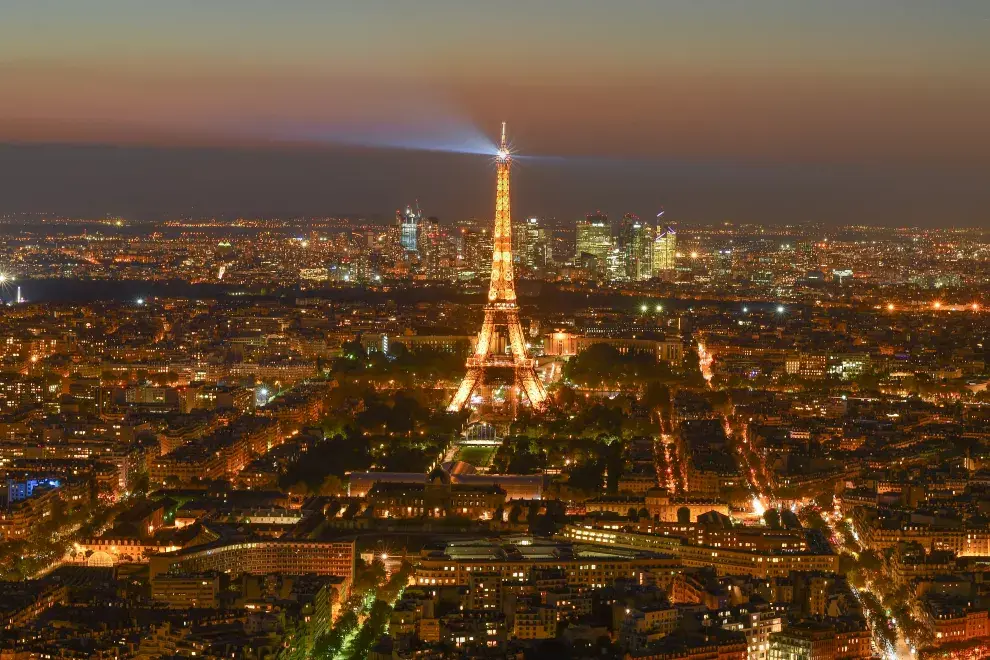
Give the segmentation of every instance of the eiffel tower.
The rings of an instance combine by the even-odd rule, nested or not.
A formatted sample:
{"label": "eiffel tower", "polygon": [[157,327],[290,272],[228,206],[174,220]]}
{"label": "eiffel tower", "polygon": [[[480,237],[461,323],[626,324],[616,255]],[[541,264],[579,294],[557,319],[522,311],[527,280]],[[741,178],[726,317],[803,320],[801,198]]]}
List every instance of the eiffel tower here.
{"label": "eiffel tower", "polygon": [[543,411],[547,404],[547,393],[535,370],[535,361],[527,355],[523,331],[520,323],[513,269],[512,232],[510,209],[510,177],[511,157],[506,140],[506,127],[503,121],[501,143],[496,156],[497,180],[491,280],[483,325],[479,333],[475,351],[466,361],[467,372],[448,407],[449,412],[457,412],[464,408],[473,393],[489,384],[497,375],[511,372],[515,388],[523,392],[533,409]]}

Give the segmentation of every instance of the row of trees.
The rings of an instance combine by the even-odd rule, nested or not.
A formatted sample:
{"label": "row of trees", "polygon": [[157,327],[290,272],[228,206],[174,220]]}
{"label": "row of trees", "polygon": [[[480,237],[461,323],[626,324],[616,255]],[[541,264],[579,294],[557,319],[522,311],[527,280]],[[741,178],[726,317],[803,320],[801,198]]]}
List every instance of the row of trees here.
{"label": "row of trees", "polygon": [[421,347],[409,351],[401,342],[392,342],[387,353],[380,351],[367,351],[358,340],[343,345],[341,356],[335,359],[328,365],[332,376],[346,376],[352,379],[362,377],[377,381],[390,380],[397,386],[411,386],[417,383],[427,383],[458,378],[464,374],[464,360],[469,347],[466,341],[462,350],[451,351]]}
{"label": "row of trees", "polygon": [[585,388],[609,390],[616,389],[624,390],[641,389],[651,383],[678,383],[695,386],[703,385],[697,363],[696,354],[693,365],[689,358],[683,364],[673,368],[666,362],[658,360],[654,354],[648,352],[630,351],[624,353],[609,344],[600,343],[592,345],[565,364],[563,375],[566,380]]}
{"label": "row of trees", "polygon": [[402,389],[387,394],[366,385],[343,383],[332,391],[329,403],[330,412],[320,422],[325,440],[318,442],[279,478],[279,486],[308,494],[335,495],[344,491],[344,477],[347,472],[367,470],[373,467],[386,471],[425,472],[451,442],[463,422],[463,416],[451,415],[437,408],[420,393],[410,389]]}
{"label": "row of trees", "polygon": [[412,571],[412,566],[404,562],[399,570],[388,576],[382,561],[376,558],[371,564],[364,565],[358,570],[349,599],[344,605],[342,614],[328,631],[317,638],[312,646],[311,658],[352,658],[356,660],[367,657],[372,647],[385,631],[395,601],[400,597]]}

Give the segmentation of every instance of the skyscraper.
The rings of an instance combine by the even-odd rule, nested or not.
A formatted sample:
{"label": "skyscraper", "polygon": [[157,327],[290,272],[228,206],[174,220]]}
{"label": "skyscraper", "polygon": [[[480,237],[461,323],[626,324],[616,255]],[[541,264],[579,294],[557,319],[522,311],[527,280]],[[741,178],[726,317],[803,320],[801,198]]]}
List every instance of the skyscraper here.
{"label": "skyscraper", "polygon": [[587,260],[587,255],[593,258],[598,272],[604,273],[607,267],[612,244],[611,228],[606,214],[600,212],[586,216],[584,220],[579,220],[576,225],[575,252],[576,261],[583,262]]}
{"label": "skyscraper", "polygon": [[476,225],[472,220],[461,227],[458,243],[458,252],[457,256],[459,276],[463,279],[470,280],[488,273],[492,259],[492,237],[490,231]]}
{"label": "skyscraper", "polygon": [[674,229],[668,226],[662,229],[658,226],[655,240],[653,243],[653,277],[668,277],[673,274],[676,267],[676,233]]}
{"label": "skyscraper", "polygon": [[419,248],[419,234],[422,221],[422,213],[418,206],[418,202],[401,210],[397,211],[397,221],[401,228],[401,246],[408,252],[417,252]]}
{"label": "skyscraper", "polygon": [[606,260],[604,272],[608,281],[629,281],[628,268],[626,251],[619,247],[614,247],[609,250]]}
{"label": "skyscraper", "polygon": [[540,218],[532,217],[513,226],[514,257],[525,272],[540,273],[547,267],[550,261],[550,241],[546,230]]}
{"label": "skyscraper", "polygon": [[455,258],[454,247],[446,231],[435,217],[430,217],[420,221],[418,236],[418,249],[420,260],[420,272],[430,279],[448,279],[452,276],[455,265]]}
{"label": "skyscraper", "polygon": [[653,227],[648,223],[641,220],[633,214],[625,214],[620,225],[619,239],[624,258],[626,270],[625,274],[627,279],[633,281],[642,281],[649,280],[653,275],[653,244],[654,234]]}

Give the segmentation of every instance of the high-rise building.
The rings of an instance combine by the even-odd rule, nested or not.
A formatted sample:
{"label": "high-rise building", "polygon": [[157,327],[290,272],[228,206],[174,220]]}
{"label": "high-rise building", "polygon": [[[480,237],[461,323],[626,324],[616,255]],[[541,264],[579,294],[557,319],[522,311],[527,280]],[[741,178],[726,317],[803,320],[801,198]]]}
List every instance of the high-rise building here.
{"label": "high-rise building", "polygon": [[417,252],[419,248],[419,239],[420,227],[422,223],[422,214],[417,202],[403,210],[397,211],[397,221],[401,228],[401,246],[408,252]]}
{"label": "high-rise building", "polygon": [[575,251],[576,261],[585,263],[588,259],[585,255],[592,257],[599,272],[604,273],[607,268],[609,254],[612,248],[612,240],[611,229],[607,215],[601,212],[594,214],[590,214],[584,219],[577,222],[575,239],[576,247]]}
{"label": "high-rise building", "polygon": [[457,264],[458,276],[463,279],[468,280],[488,274],[492,260],[492,238],[491,233],[487,228],[480,226],[474,219],[464,223],[459,229],[456,243],[457,251]]}
{"label": "high-rise building", "polygon": [[627,257],[625,250],[619,247],[613,247],[608,253],[606,259],[604,273],[608,281],[626,281],[629,279]]}
{"label": "high-rise building", "polygon": [[676,233],[674,229],[668,226],[662,229],[658,227],[653,244],[653,277],[659,277],[672,274],[676,267]]}
{"label": "high-rise building", "polygon": [[716,281],[723,282],[731,281],[733,273],[733,268],[735,259],[732,248],[722,248],[717,251],[714,256],[714,262],[711,268],[712,275]]}
{"label": "high-rise building", "polygon": [[524,272],[539,273],[544,271],[550,262],[550,242],[548,234],[540,218],[532,217],[513,226],[514,255],[517,263],[521,265]]}
{"label": "high-rise building", "polygon": [[631,281],[643,281],[651,279],[653,275],[653,247],[654,234],[653,227],[648,223],[641,220],[633,214],[626,214],[620,223],[619,242],[623,253],[626,270],[625,277]]}
{"label": "high-rise building", "polygon": [[453,244],[450,239],[446,230],[440,224],[438,218],[430,217],[420,222],[418,237],[418,249],[420,260],[420,270],[428,279],[448,279],[453,275],[456,257]]}

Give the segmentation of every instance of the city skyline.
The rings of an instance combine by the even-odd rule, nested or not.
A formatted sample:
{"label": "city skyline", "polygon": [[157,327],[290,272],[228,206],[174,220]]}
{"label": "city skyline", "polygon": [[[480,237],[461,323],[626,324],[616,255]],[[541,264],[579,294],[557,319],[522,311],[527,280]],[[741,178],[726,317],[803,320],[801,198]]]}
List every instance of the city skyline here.
{"label": "city skyline", "polygon": [[6,0],[0,27],[0,659],[192,660],[974,660],[990,658],[990,135],[990,4],[985,0],[509,0],[485,4],[461,0],[209,0]]}

